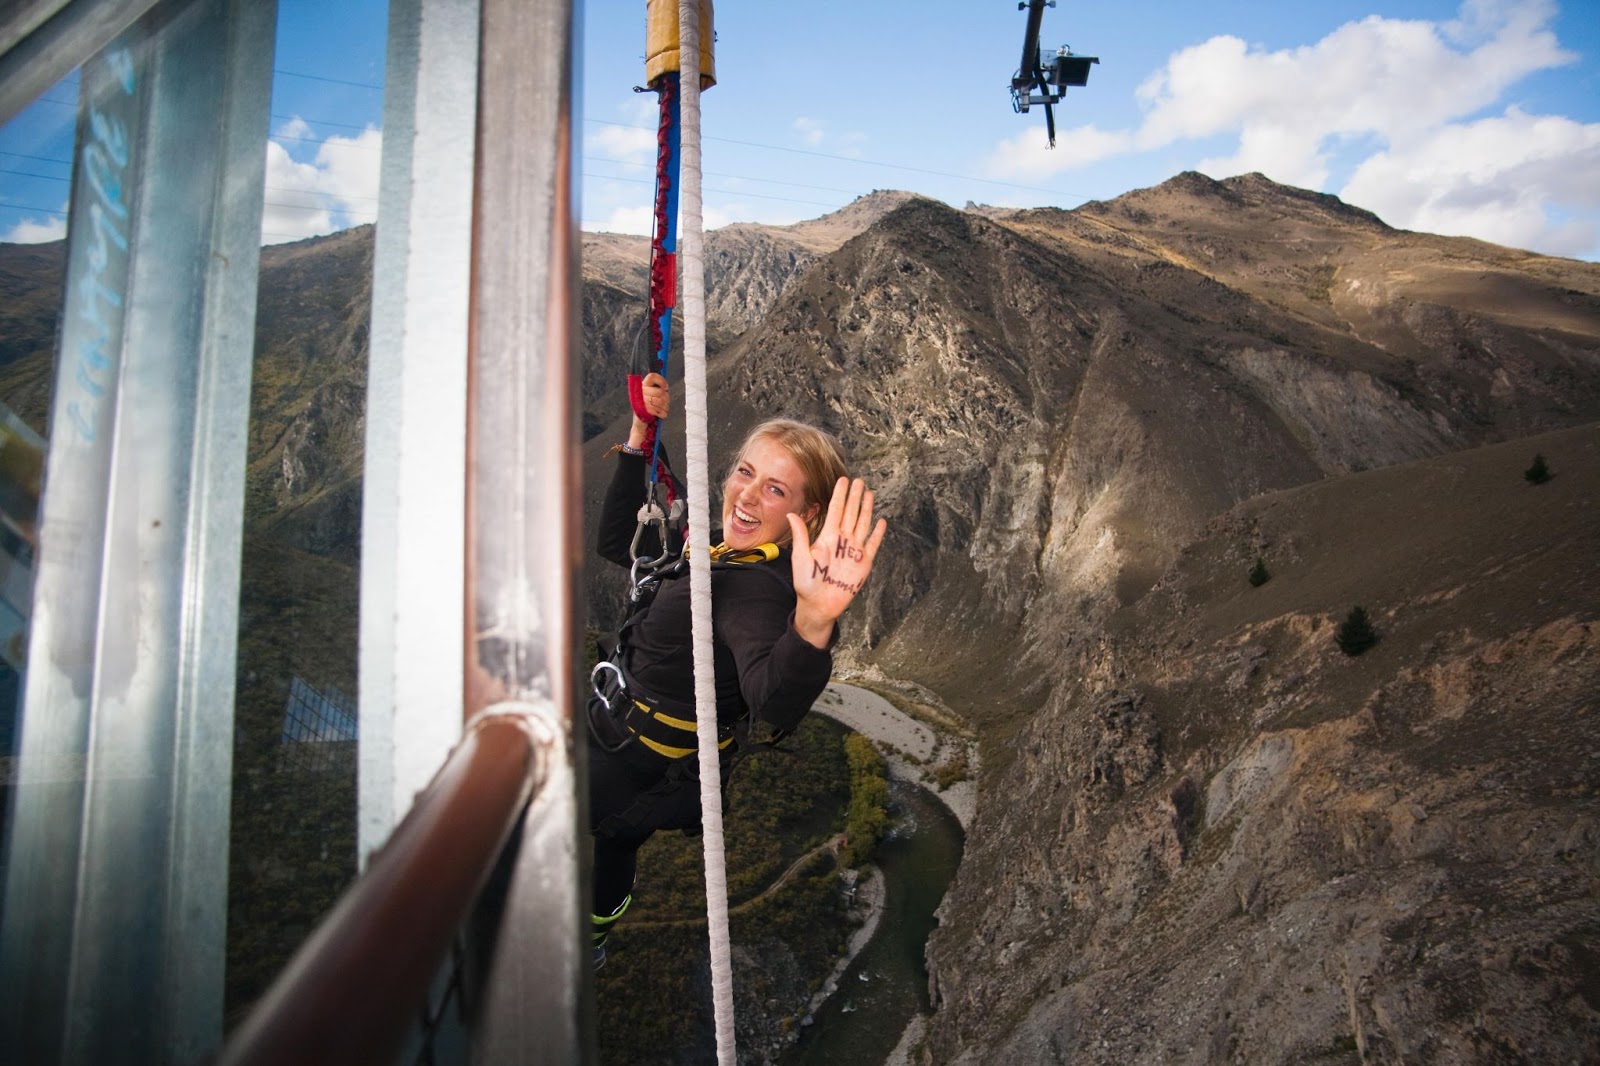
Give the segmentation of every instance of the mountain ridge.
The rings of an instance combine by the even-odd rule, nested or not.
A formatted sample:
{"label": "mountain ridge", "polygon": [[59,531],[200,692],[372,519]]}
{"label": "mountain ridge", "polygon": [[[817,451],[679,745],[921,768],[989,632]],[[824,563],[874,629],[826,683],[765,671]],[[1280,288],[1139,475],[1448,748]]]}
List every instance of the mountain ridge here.
{"label": "mountain ridge", "polygon": [[[929,955],[938,1009],[928,1022],[923,1062],[1046,1060],[1502,1061],[1524,1047],[1556,1061],[1600,1049],[1600,969],[1582,949],[1600,930],[1592,883],[1600,755],[1588,741],[1600,695],[1594,504],[1600,413],[1600,266],[1397,229],[1334,198],[1247,175],[1220,181],[1191,174],[1080,209],[963,210],[911,194],[874,194],[815,225],[727,227],[707,234],[712,470],[758,418],[786,413],[837,431],[891,521],[890,538],[835,647],[838,666],[924,684],[982,737],[982,801]],[[358,543],[370,229],[264,252],[249,490],[252,520],[292,547],[350,561]],[[592,520],[628,415],[619,389],[643,330],[643,238],[584,235],[584,505]],[[1358,603],[1372,611],[1381,639],[1358,660],[1337,651],[1331,630]],[[605,629],[621,603],[619,576],[596,566],[584,591],[591,622]],[[37,345],[0,368],[0,397],[33,396],[42,373]],[[1559,892],[1543,901],[1514,873],[1516,861],[1533,863]],[[1536,449],[1550,459],[1556,479],[1536,488],[1521,478]],[[1471,970],[1475,935],[1487,931],[1495,957]],[[664,432],[671,454],[683,456],[681,419]],[[1245,579],[1257,557],[1272,573],[1259,589]],[[1504,1012],[1496,1006],[1497,982],[1516,986]]]}

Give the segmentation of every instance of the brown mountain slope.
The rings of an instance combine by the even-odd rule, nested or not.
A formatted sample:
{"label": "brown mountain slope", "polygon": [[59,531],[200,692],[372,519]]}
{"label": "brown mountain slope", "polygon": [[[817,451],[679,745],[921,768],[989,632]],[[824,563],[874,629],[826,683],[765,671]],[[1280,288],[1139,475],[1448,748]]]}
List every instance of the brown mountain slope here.
{"label": "brown mountain slope", "polygon": [[[1505,325],[1496,338],[1492,374],[1459,353],[1480,337],[1472,306],[1434,305],[1451,323],[1420,335],[1417,357],[1399,360],[1328,315],[1323,321],[1170,260],[1150,237],[1097,223],[1001,224],[924,200],[909,202],[808,270],[712,372],[719,398],[712,438],[729,440],[758,413],[789,413],[818,420],[838,431],[877,481],[897,524],[890,550],[846,645],[875,655],[887,669],[955,687],[958,701],[988,691],[979,662],[989,644],[973,641],[971,621],[1052,655],[1056,630],[1079,628],[1141,595],[1213,514],[1264,491],[1600,417],[1600,345],[1583,332]],[[1405,243],[1362,213],[1336,210],[1309,194],[1255,190],[1279,219],[1340,232],[1351,246],[1373,233]],[[1120,241],[1112,253],[1069,229],[1072,224]],[[1220,207],[1199,205],[1186,217],[1229,216]],[[1570,264],[1593,285],[1600,267]]]}
{"label": "brown mountain slope", "polygon": [[761,321],[792,282],[812,264],[816,253],[778,227],[734,224],[709,232],[705,242],[705,291],[708,330],[715,327],[729,340]]}
{"label": "brown mountain slope", "polygon": [[[1184,238],[1118,218],[983,219],[929,202],[908,203],[813,265],[713,369],[713,439],[729,441],[759,413],[795,413],[837,429],[879,487],[894,529],[873,581],[849,621],[841,655],[929,685],[981,726],[984,798],[930,958],[939,999],[923,1061],[1291,1062],[1586,1060],[1594,1042],[1592,852],[1597,765],[1584,745],[1597,692],[1593,423],[1600,418],[1600,316],[1590,312],[1600,268],[1503,250],[1395,231],[1325,198],[1260,183],[1178,180],[1159,191]],[[1388,271],[1376,314],[1405,328],[1405,345],[1376,343],[1333,296],[1363,262]],[[1331,643],[1334,625],[1358,602],[1373,612],[1383,640],[1362,659],[1348,660]],[[1540,447],[1563,474],[1537,489],[1520,476]],[[1244,580],[1258,553],[1276,575],[1258,590]],[[1486,287],[1443,284],[1475,271],[1499,280]],[[1299,238],[1243,244],[1246,230]],[[1525,434],[1587,424],[1591,427],[1532,441]],[[1200,263],[1200,242],[1228,269]]]}
{"label": "brown mountain slope", "polygon": [[848,240],[870,229],[890,213],[906,204],[923,198],[917,194],[894,190],[876,190],[857,198],[842,208],[817,218],[781,227],[770,227],[786,234],[817,256],[837,250]]}
{"label": "brown mountain slope", "polygon": [[358,557],[365,430],[366,367],[369,342],[373,244],[373,227],[363,226],[324,238],[263,248],[259,285],[246,494],[247,524],[292,546],[352,562]]}
{"label": "brown mountain slope", "polygon": [[[905,192],[873,191],[820,218],[782,226],[736,223],[710,230],[704,236],[705,284],[707,325],[714,349],[760,321],[787,287],[819,256],[836,251],[844,242],[868,229],[896,207],[920,197]],[[648,298],[649,238],[607,233],[584,233],[582,273],[586,286],[614,289],[645,305]]]}
{"label": "brown mountain slope", "polygon": [[[1324,329],[1328,346],[1350,339],[1380,358],[1371,367],[1394,378],[1410,362],[1426,363],[1442,401],[1469,417],[1498,420],[1506,435],[1538,431],[1543,411],[1570,413],[1568,364],[1589,362],[1600,340],[1600,273],[1591,263],[1547,257],[1470,240],[1397,231],[1329,196],[1281,186],[1253,174],[1218,182],[1192,172],[1107,203],[1090,203],[1073,212],[1027,211],[1007,223],[1022,232],[1062,242],[1113,271],[1133,269],[1135,278],[1152,273],[1148,264],[1166,263],[1199,273]],[[1520,365],[1523,409],[1497,410],[1486,394],[1504,388],[1497,375],[1508,356]]]}
{"label": "brown mountain slope", "polygon": [[[1590,426],[1263,495],[1219,517],[1143,601],[1112,616],[1099,639],[1064,656],[1019,741],[1022,757],[988,788],[964,866],[929,950],[937,996],[930,1061],[1259,1062],[1590,1062],[1600,1049],[1600,907],[1594,892],[1600,825],[1600,545],[1600,426]],[[1342,655],[1332,637],[1338,623],[1355,603],[1368,608],[1381,639],[1359,659]],[[1537,488],[1521,476],[1538,450],[1559,475]],[[1259,555],[1273,574],[1259,589],[1244,580]]]}

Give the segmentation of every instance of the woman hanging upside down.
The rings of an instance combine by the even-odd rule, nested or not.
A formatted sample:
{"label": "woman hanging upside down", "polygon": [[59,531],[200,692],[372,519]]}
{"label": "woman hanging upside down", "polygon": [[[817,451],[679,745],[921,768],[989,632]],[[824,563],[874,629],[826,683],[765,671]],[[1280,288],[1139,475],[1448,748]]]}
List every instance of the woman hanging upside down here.
{"label": "woman hanging upside down", "polygon": [[[795,421],[773,420],[756,427],[745,441],[724,483],[720,528],[711,533],[715,691],[724,786],[742,739],[748,748],[752,725],[786,734],[795,728],[829,681],[837,621],[865,582],[885,533],[885,521],[873,522],[873,494],[859,478],[850,481],[836,440],[820,429]],[[596,967],[602,964],[608,932],[630,903],[638,848],[658,829],[698,830],[700,819],[688,567],[668,567],[652,598],[626,621],[610,664],[596,669],[596,696],[589,702],[589,791],[591,832],[594,838],[593,932]],[[646,497],[646,422],[636,415],[603,503],[598,538],[600,556],[630,568],[639,510]],[[665,379],[651,373],[642,386],[645,408],[658,419],[668,414],[669,392]],[[643,555],[660,554],[659,543],[647,535]]]}

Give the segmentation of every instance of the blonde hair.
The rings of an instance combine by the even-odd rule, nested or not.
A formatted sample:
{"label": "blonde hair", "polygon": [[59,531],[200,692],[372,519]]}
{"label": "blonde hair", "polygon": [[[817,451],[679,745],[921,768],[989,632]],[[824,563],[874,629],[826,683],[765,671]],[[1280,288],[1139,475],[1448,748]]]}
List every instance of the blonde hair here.
{"label": "blonde hair", "polygon": [[[804,483],[801,488],[803,498],[802,511],[815,504],[815,510],[806,520],[808,535],[815,538],[822,529],[828,503],[838,479],[847,476],[847,468],[839,442],[832,434],[817,427],[791,419],[778,418],[766,421],[752,429],[734,455],[735,464],[757,440],[768,439],[782,447],[800,468]],[[724,481],[724,486],[732,473],[731,469]]]}

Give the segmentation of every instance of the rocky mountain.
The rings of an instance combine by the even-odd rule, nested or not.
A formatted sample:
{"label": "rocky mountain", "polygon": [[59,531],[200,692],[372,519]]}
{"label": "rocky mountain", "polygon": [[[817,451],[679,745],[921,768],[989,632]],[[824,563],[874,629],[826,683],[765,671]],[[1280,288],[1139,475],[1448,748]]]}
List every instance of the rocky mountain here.
{"label": "rocky mountain", "polygon": [[[1591,526],[1600,381],[1600,267],[1395,229],[1336,200],[1248,176],[1223,182],[1185,175],[1110,203],[992,218],[924,201],[906,203],[817,262],[711,367],[716,439],[731,439],[760,414],[791,413],[835,428],[880,490],[895,532],[845,636],[842,659],[929,686],[978,724],[985,738],[981,809],[929,957],[937,1003],[922,1061],[1510,1061],[1581,1061],[1596,1054],[1594,792],[1600,772],[1585,736],[1600,698],[1593,657],[1600,545]],[[1379,618],[1380,649],[1350,661],[1333,644],[1334,627],[1358,603]],[[1569,481],[1532,490],[1520,474],[1538,448],[1560,453]],[[1244,579],[1259,555],[1276,574],[1260,591]]]}
{"label": "rocky mountain", "polygon": [[[800,276],[817,256],[832,252],[897,207],[919,197],[898,191],[874,191],[825,216],[786,226],[736,223],[709,231],[704,238],[705,281],[708,349],[715,351],[760,321],[794,279]],[[583,277],[585,285],[585,405],[605,391],[589,388],[589,377],[632,365],[634,344],[648,345],[648,333],[642,342],[634,340],[645,323],[650,241],[643,237],[606,233],[583,235]],[[591,300],[596,309],[591,328]],[[601,308],[615,317],[608,320]]]}
{"label": "rocky mountain", "polygon": [[[1591,420],[1597,411],[1595,267],[1392,230],[1371,217],[1251,177],[1220,183],[1188,174],[1158,189],[1123,199],[1189,200],[1181,240],[1106,219],[1111,211],[1032,212],[1001,223],[922,200],[904,205],[805,273],[759,326],[743,335],[713,371],[718,396],[747,405],[719,404],[728,432],[762,412],[786,412],[822,420],[850,443],[896,508],[898,548],[874,587],[851,641],[891,668],[951,681],[971,673],[941,649],[968,643],[940,623],[979,609],[1002,631],[1023,630],[1031,642],[1052,625],[1090,623],[1148,589],[1210,516],[1264,491]],[[1188,255],[1186,241],[1222,243],[1208,217],[1273,233],[1278,241],[1205,270]],[[1521,287],[1517,303],[1477,299],[1497,286]],[[1371,312],[1354,294],[1380,292]],[[1258,216],[1239,224],[1236,214],[1253,205]]]}
{"label": "rocky mountain", "polygon": [[[714,468],[758,418],[786,413],[838,432],[891,518],[890,540],[841,637],[838,664],[923,685],[979,730],[983,751],[980,808],[928,957],[937,1007],[919,1055],[923,1062],[1211,1062],[1585,1061],[1600,1057],[1596,822],[1600,523],[1600,266],[1397,229],[1334,198],[1247,176],[1220,181],[1185,173],[1159,186],[1072,210],[956,209],[909,194],[875,193],[826,218],[787,227],[729,226],[706,238]],[[371,231],[361,230],[264,252],[249,496],[252,520],[292,547],[351,560],[356,548]],[[619,387],[644,329],[645,239],[588,234],[584,244],[586,507],[596,507],[626,415]],[[44,378],[35,345],[0,367],[0,397],[19,406]],[[1357,604],[1372,616],[1379,642],[1359,658],[1340,652],[1333,633]],[[596,566],[587,598],[594,625],[615,620],[619,577]],[[53,307],[41,286],[15,279],[0,254],[0,283]],[[1539,486],[1522,476],[1537,451],[1556,474]],[[1246,579],[1258,558],[1271,578],[1255,587]],[[666,436],[681,457],[681,422]]]}
{"label": "rocky mountain", "polygon": [[[1600,911],[1595,894],[1600,823],[1600,522],[1600,427],[1591,425],[1258,495],[1212,519],[1148,594],[1062,647],[1013,744],[1017,758],[985,783],[987,794],[959,881],[946,900],[929,952],[936,1011],[924,1062],[1432,1062],[1591,1062],[1600,1043]],[[1341,653],[1334,632],[1356,604],[1371,612],[1379,642],[1357,658]],[[1538,487],[1523,476],[1537,452],[1563,473]],[[1271,578],[1256,588],[1245,578],[1259,557]]]}

